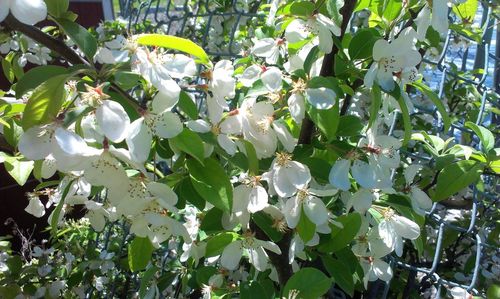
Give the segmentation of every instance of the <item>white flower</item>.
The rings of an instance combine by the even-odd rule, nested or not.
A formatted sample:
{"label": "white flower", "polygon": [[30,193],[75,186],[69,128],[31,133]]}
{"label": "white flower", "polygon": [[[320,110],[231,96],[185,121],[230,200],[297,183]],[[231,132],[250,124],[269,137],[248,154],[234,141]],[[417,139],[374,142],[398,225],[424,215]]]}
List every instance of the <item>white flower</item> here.
{"label": "white flower", "polygon": [[259,179],[243,174],[240,178],[241,184],[235,187],[233,194],[233,207],[232,211],[240,221],[243,226],[247,225],[250,217],[250,213],[255,213],[265,208],[268,204],[268,195],[264,187],[260,184]]}
{"label": "white flower", "polygon": [[261,66],[257,65],[251,65],[250,67],[246,68],[242,75],[239,78],[240,82],[245,86],[250,87],[260,78],[264,86],[270,92],[280,92],[282,88],[282,73],[280,69],[274,66],[270,67]]}
{"label": "white flower", "polygon": [[255,42],[253,47],[251,51],[255,56],[262,57],[266,59],[266,63],[271,64],[276,64],[280,56],[284,57],[286,52],[285,45],[285,41],[282,39],[264,38]]}
{"label": "white flower", "polygon": [[47,17],[47,8],[45,2],[42,0],[2,0],[0,3],[0,23],[4,20],[10,12],[13,16],[21,22],[29,25],[33,25],[43,20]]}
{"label": "white flower", "polygon": [[398,168],[400,161],[400,157],[398,151],[402,144],[399,140],[391,136],[384,135],[380,135],[376,136],[374,130],[370,129],[367,134],[367,139],[363,138],[360,142],[359,145],[367,154],[373,156],[377,163],[384,167],[393,168]]}
{"label": "white flower", "polygon": [[[322,225],[328,221],[328,214],[329,212],[322,200],[314,195],[323,196],[332,195],[336,193],[336,190],[331,190],[328,192],[324,190],[303,189],[298,191],[294,197],[287,199],[283,212],[288,225],[291,228],[295,228],[299,222],[300,218],[305,216],[312,222],[318,226]],[[301,216],[302,209],[306,214]]]}
{"label": "white flower", "polygon": [[417,186],[410,184],[412,184],[417,173],[422,167],[416,164],[412,164],[405,169],[404,174],[407,186],[405,192],[408,193],[411,200],[412,207],[417,214],[421,215],[425,215],[425,212],[431,210],[433,203],[429,196]]}
{"label": "white flower", "polygon": [[414,222],[407,218],[402,216],[396,215],[393,210],[387,209],[384,213],[384,219],[379,223],[377,228],[378,234],[385,244],[388,247],[394,250],[398,256],[402,256],[403,246],[403,238],[407,239],[414,240],[418,238],[420,234],[420,229],[418,225]]}
{"label": "white flower", "polygon": [[230,136],[230,134],[239,134],[241,131],[241,124],[233,118],[229,117],[221,123],[210,123],[204,120],[200,119],[186,122],[188,128],[195,132],[201,133],[205,133],[212,132],[216,136],[218,144],[230,155],[232,156],[237,153],[237,148],[236,144]]}
{"label": "white flower", "polygon": [[298,162],[291,160],[291,155],[287,153],[277,153],[269,172],[263,175],[263,179],[268,180],[271,189],[279,196],[283,198],[287,198],[291,197],[297,193],[297,191],[305,189],[311,180],[311,175],[308,167]]}
{"label": "white flower", "polygon": [[417,33],[410,27],[403,30],[397,38],[390,43],[388,41],[381,39],[374,44],[373,51],[373,58],[374,62],[366,74],[364,80],[366,86],[371,87],[376,78],[379,85],[385,90],[390,91],[394,89],[395,84],[393,78],[393,74],[402,72],[406,68],[411,68],[416,66],[421,60],[421,56],[415,47],[415,42],[417,38]]}
{"label": "white flower", "polygon": [[307,21],[299,19],[293,20],[287,27],[285,31],[285,37],[288,42],[293,43],[300,42],[308,38],[309,34],[312,33],[319,37],[319,47],[321,51],[328,54],[332,51],[333,45],[333,40],[332,35],[339,36],[341,32],[340,28],[329,18],[320,13],[318,13],[310,17]]}
{"label": "white flower", "polygon": [[29,203],[27,207],[26,206],[25,211],[34,216],[38,218],[39,218],[45,215],[45,208],[43,204],[41,202],[38,196],[30,196],[29,199]]}
{"label": "white flower", "polygon": [[248,253],[250,263],[253,264],[257,271],[265,271],[268,267],[268,257],[265,249],[273,252],[277,254],[282,254],[280,249],[274,242],[258,240],[250,234],[248,232],[243,239],[237,240],[227,245],[220,257],[220,261],[222,266],[230,270],[234,270],[237,269],[244,251]]}
{"label": "white flower", "polygon": [[133,160],[140,163],[144,163],[148,158],[151,147],[151,143],[154,136],[165,138],[173,138],[182,132],[183,126],[179,116],[169,111],[163,111],[157,112],[153,110],[151,111],[145,111],[142,117],[132,122],[127,133],[126,142]]}
{"label": "white flower", "polygon": [[388,282],[392,279],[393,272],[390,266],[386,262],[382,260],[378,257],[371,257],[361,258],[361,265],[365,274],[363,281],[366,289],[369,281],[375,281],[379,279]]}

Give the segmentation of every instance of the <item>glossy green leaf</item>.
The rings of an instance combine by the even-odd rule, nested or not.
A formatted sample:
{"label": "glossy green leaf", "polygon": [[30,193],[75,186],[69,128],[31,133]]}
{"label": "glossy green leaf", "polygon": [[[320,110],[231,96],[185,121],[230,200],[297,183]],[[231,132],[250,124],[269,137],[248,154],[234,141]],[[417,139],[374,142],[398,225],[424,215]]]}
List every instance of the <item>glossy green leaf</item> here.
{"label": "glossy green leaf", "polygon": [[361,227],[362,219],[360,213],[350,213],[345,215],[340,216],[335,220],[342,224],[344,228],[340,228],[336,226],[332,226],[332,230],[330,239],[319,247],[320,251],[325,252],[335,252],[347,246],[351,243]]}
{"label": "glossy green leaf", "polygon": [[403,123],[404,131],[403,145],[406,145],[411,138],[412,132],[411,116],[406,103],[403,97],[401,96],[400,96],[396,98],[400,106]]}
{"label": "glossy green leaf", "polygon": [[187,128],[183,128],[185,129],[178,135],[168,140],[172,148],[176,148],[181,151],[193,157],[197,160],[202,164],[204,163],[204,146],[202,140],[197,133],[193,132]]}
{"label": "glossy green leaf", "polygon": [[312,15],[312,14],[315,9],[315,4],[309,1],[294,1],[290,7],[290,13],[291,13],[296,16],[308,16]]}
{"label": "glossy green leaf", "polygon": [[385,0],[384,3],[383,11],[383,15],[382,16],[388,21],[392,21],[396,19],[401,13],[402,7],[403,7],[402,2],[401,0]]}
{"label": "glossy green leaf", "polygon": [[285,286],[283,291],[285,298],[289,298],[290,292],[298,292],[298,296],[294,298],[311,299],[315,299],[319,298],[327,292],[331,286],[332,282],[324,273],[317,269],[313,268],[306,268],[301,269],[292,276],[288,281]]}
{"label": "glossy green leaf", "polygon": [[480,139],[482,148],[484,153],[488,153],[490,150],[494,148],[495,144],[495,137],[492,132],[485,128],[486,127],[481,126],[469,121],[465,122],[465,127],[471,129],[478,137]]}
{"label": "glossy green leaf", "polygon": [[232,185],[223,167],[219,163],[219,162],[211,158],[205,160],[203,165],[193,159],[188,159],[186,165],[194,188],[202,198],[214,205],[216,207],[228,213],[231,212],[233,196]]}
{"label": "glossy green leaf", "polygon": [[361,59],[365,59],[371,57],[373,51],[373,47],[376,41],[381,38],[377,30],[373,29],[360,29],[353,37],[349,45],[348,50],[349,55],[352,60]]}
{"label": "glossy green leaf", "polygon": [[467,23],[468,24],[473,22],[478,8],[478,0],[467,0],[457,5],[453,5],[452,9],[455,14],[461,19],[463,23]]}
{"label": "glossy green leaf", "polygon": [[64,31],[79,48],[85,55],[87,59],[92,60],[97,50],[97,40],[90,33],[87,29],[76,23],[67,19],[57,18],[57,23],[61,26]]}
{"label": "glossy green leaf", "polygon": [[198,109],[195,103],[191,98],[185,91],[181,91],[178,103],[178,107],[190,118],[194,120],[198,119]]}
{"label": "glossy green leaf", "polygon": [[22,120],[22,126],[25,131],[35,125],[45,124],[55,120],[66,98],[66,92],[64,86],[68,77],[67,73],[62,75],[58,75],[49,79],[36,88],[29,99],[25,108]]}
{"label": "glossy green leaf", "polygon": [[303,209],[303,207],[301,207],[301,213],[299,221],[296,228],[297,232],[302,240],[303,240],[305,244],[313,238],[316,231],[316,225],[308,218]]}
{"label": "glossy green leaf", "polygon": [[338,136],[345,136],[343,137],[352,136],[356,136],[360,135],[362,130],[364,126],[360,118],[356,116],[352,115],[347,115],[343,116],[340,116],[340,118],[338,128],[336,134]]}
{"label": "glossy green leaf", "polygon": [[7,171],[16,182],[21,186],[25,184],[29,177],[34,167],[34,161],[21,161],[18,159],[13,157],[5,158],[4,164]]}
{"label": "glossy green leaf", "polygon": [[240,286],[240,299],[251,299],[255,298],[264,299],[269,298],[267,295],[265,290],[263,286],[257,281],[251,281],[247,282],[243,282]]}
{"label": "glossy green leaf", "polygon": [[328,12],[329,13],[331,18],[337,26],[341,26],[343,19],[343,17],[339,10],[344,6],[345,3],[344,0],[327,0],[326,5]]}
{"label": "glossy green leaf", "polygon": [[141,34],[136,40],[138,44],[148,46],[153,46],[166,48],[180,51],[185,53],[190,54],[198,58],[201,63],[206,64],[210,64],[210,60],[208,56],[204,50],[199,46],[193,42],[187,39],[181,38],[176,36],[157,34]]}
{"label": "glossy green leaf", "polygon": [[435,201],[443,200],[456,193],[477,181],[483,171],[484,165],[483,163],[471,160],[462,160],[447,166],[439,173],[436,186],[435,192],[432,198]]}
{"label": "glossy green leaf", "polygon": [[29,71],[17,82],[15,87],[16,97],[20,98],[29,91],[34,89],[44,82],[49,78],[59,75],[65,74],[68,72],[66,68],[60,66],[48,65],[46,66],[39,66],[34,68]]}
{"label": "glossy green leaf", "polygon": [[68,10],[69,6],[69,0],[45,0],[45,1],[47,8],[48,13],[53,16],[57,18],[58,18],[64,15],[64,13]]}
{"label": "glossy green leaf", "polygon": [[128,263],[131,271],[135,272],[140,271],[146,268],[149,263],[151,259],[154,248],[148,237],[144,238],[136,236],[132,242],[128,246]]}
{"label": "glossy green leaf", "polygon": [[328,255],[322,255],[321,257],[323,264],[328,272],[333,278],[336,284],[343,290],[352,297],[354,293],[354,286],[355,282],[353,278],[354,273],[352,273],[350,267],[346,263],[348,262],[338,259],[334,258]]}
{"label": "glossy green leaf", "polygon": [[378,85],[374,85],[372,88],[371,93],[371,98],[370,113],[368,125],[369,128],[373,125],[378,118],[378,114],[382,103],[382,96],[380,87]]}
{"label": "glossy green leaf", "polygon": [[246,156],[248,160],[248,164],[249,172],[252,175],[258,175],[259,173],[259,162],[257,156],[256,151],[252,143],[248,142],[250,141],[243,140],[245,147]]}
{"label": "glossy green leaf", "polygon": [[216,256],[222,254],[223,251],[226,246],[236,240],[238,236],[237,234],[230,232],[226,232],[214,236],[208,239],[207,242],[206,248],[206,252],[205,256],[208,257]]}

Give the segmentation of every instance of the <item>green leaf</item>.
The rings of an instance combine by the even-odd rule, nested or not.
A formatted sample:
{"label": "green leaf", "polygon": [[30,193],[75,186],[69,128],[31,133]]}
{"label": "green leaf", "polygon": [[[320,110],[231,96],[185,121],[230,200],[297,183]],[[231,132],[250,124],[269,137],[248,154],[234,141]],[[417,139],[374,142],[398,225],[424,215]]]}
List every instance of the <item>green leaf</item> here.
{"label": "green leaf", "polygon": [[309,52],[305,60],[304,61],[304,65],[303,63],[305,73],[308,74],[309,74],[312,67],[314,63],[319,57],[320,51],[318,46],[316,44]]}
{"label": "green leaf", "polygon": [[178,135],[170,139],[169,140],[170,145],[175,148],[179,149],[180,151],[184,152],[193,157],[197,160],[202,164],[204,163],[204,147],[203,142],[199,135],[193,132],[187,128],[183,128],[185,129]]}
{"label": "green leaf", "polygon": [[6,158],[4,164],[7,171],[16,182],[21,186],[25,184],[29,177],[34,167],[34,161],[21,161],[16,158]]}
{"label": "green leaf", "polygon": [[336,135],[336,133],[339,123],[340,116],[339,107],[338,101],[336,101],[334,106],[330,109],[324,110],[317,109],[311,105],[306,101],[306,106],[308,114],[311,119],[320,130],[327,138],[329,142],[334,139]]}
{"label": "green leaf", "polygon": [[240,286],[240,299],[250,299],[257,298],[262,299],[269,298],[266,293],[264,287],[257,281],[251,281],[249,282],[243,282]]}
{"label": "green leaf", "polygon": [[412,132],[412,127],[410,114],[408,108],[404,99],[402,96],[400,96],[396,98],[399,104],[403,121],[404,132],[403,145],[406,145],[411,138]]}
{"label": "green leaf", "polygon": [[493,299],[500,299],[500,285],[496,283],[494,283],[490,285],[487,290],[487,294],[486,298]]}
{"label": "green leaf", "polygon": [[368,128],[369,128],[374,124],[378,117],[378,115],[382,101],[382,96],[380,87],[377,85],[373,85],[371,92],[372,98],[371,96],[372,99],[370,107],[370,114]]}
{"label": "green leaf", "polygon": [[279,242],[282,238],[282,234],[273,226],[274,222],[272,218],[267,214],[261,211],[258,212],[253,214],[252,215],[252,219],[263,232],[274,242]]}
{"label": "green leaf", "polygon": [[216,256],[222,254],[223,251],[225,247],[234,241],[237,240],[238,236],[236,233],[229,232],[225,232],[214,236],[208,239],[207,241],[205,257],[209,257]]}
{"label": "green leaf", "polygon": [[334,279],[336,284],[343,290],[352,297],[354,293],[354,281],[353,277],[354,273],[352,273],[350,268],[346,262],[348,261],[339,260],[341,259],[336,259],[328,255],[322,255],[321,258],[325,267],[328,272]]}
{"label": "green leaf", "polygon": [[139,84],[142,78],[140,74],[128,71],[119,71],[114,74],[114,82],[119,85],[122,89],[127,90],[131,89]]}
{"label": "green leaf", "polygon": [[301,213],[299,221],[297,225],[296,229],[301,239],[306,243],[312,239],[313,238],[316,231],[316,225],[308,218],[303,209],[303,207],[301,207]]}
{"label": "green leaf", "polygon": [[222,226],[221,221],[223,214],[223,212],[219,209],[215,207],[211,209],[204,215],[200,225],[200,229],[204,231],[205,233],[210,234],[214,232],[216,232],[224,230]]}
{"label": "green leaf", "polygon": [[142,34],[136,40],[138,44],[148,46],[153,46],[162,47],[170,49],[176,50],[190,54],[198,58],[201,63],[208,65],[210,64],[210,60],[206,52],[199,46],[190,40],[174,36],[169,35],[155,34]]}
{"label": "green leaf", "polygon": [[192,159],[188,159],[186,163],[194,189],[198,192],[199,195],[219,209],[229,213],[232,208],[233,193],[232,189],[232,185],[223,167],[219,163],[218,161],[208,157],[203,165]]}
{"label": "green leaf", "polygon": [[340,216],[335,220],[342,224],[344,228],[340,228],[336,226],[332,226],[332,231],[329,240],[320,246],[319,250],[323,252],[334,252],[338,251],[347,246],[351,243],[361,227],[362,219],[361,215],[358,213],[351,213],[344,215]]}
{"label": "green leaf", "polygon": [[475,183],[479,179],[484,167],[483,163],[471,160],[463,160],[446,166],[439,174],[437,180],[436,189],[433,197],[431,198],[435,201],[439,201],[447,198],[471,184]]}
{"label": "green leaf", "polygon": [[186,200],[192,204],[200,210],[204,210],[206,202],[205,201],[195,190],[191,182],[191,180],[186,178],[186,179],[182,180],[180,184],[177,186],[176,190],[179,194],[179,198],[183,200]]}
{"label": "green leaf", "polygon": [[360,29],[353,37],[349,45],[348,50],[349,55],[352,60],[361,59],[365,59],[371,57],[373,51],[373,47],[376,41],[381,38],[377,30],[373,29]]}
{"label": "green leaf", "polygon": [[313,13],[315,9],[315,4],[309,1],[294,1],[290,7],[290,11],[293,15],[298,16],[311,16]]}
{"label": "green leaf", "polygon": [[181,91],[178,103],[178,107],[188,116],[193,120],[199,119],[198,118],[198,110],[195,103],[191,98],[185,91]]}
{"label": "green leaf", "polygon": [[298,293],[298,296],[293,298],[310,299],[315,299],[319,298],[327,292],[331,286],[332,282],[323,272],[314,268],[302,268],[291,277],[286,284],[283,291],[285,298],[289,298],[290,292],[293,290]]}
{"label": "green leaf", "polygon": [[444,132],[447,133],[451,125],[451,119],[443,103],[436,93],[430,89],[431,88],[421,82],[415,82],[411,84],[416,87],[418,89],[431,100],[438,110],[442,118],[444,126]]}
{"label": "green leaf", "polygon": [[11,84],[14,83],[15,77],[15,75],[14,70],[10,61],[6,59],[2,58],[1,63],[3,72],[5,77]]}
{"label": "green leaf", "polygon": [[60,18],[56,19],[57,23],[61,26],[64,31],[79,48],[85,55],[88,59],[92,61],[95,54],[97,50],[97,40],[91,35],[89,31],[80,25],[67,19]]}
{"label": "green leaf", "polygon": [[487,154],[490,150],[494,148],[495,144],[495,138],[491,131],[482,126],[481,126],[469,121],[465,122],[465,127],[470,129],[474,131],[474,132],[478,137],[480,139],[483,152]]}
{"label": "green leaf", "polygon": [[346,115],[344,116],[340,116],[340,118],[338,128],[336,134],[338,136],[356,136],[360,135],[361,131],[362,130],[364,126],[359,117],[352,115]]}
{"label": "green leaf", "polygon": [[66,74],[61,74],[51,78],[44,82],[36,88],[26,104],[22,120],[22,126],[25,131],[33,126],[51,122],[55,120],[66,98],[66,92],[64,86],[69,76]]}
{"label": "green leaf", "polygon": [[402,9],[402,1],[400,0],[387,0],[385,1],[384,2],[383,14],[382,16],[388,21],[392,21],[396,19],[400,14]]}
{"label": "green leaf", "polygon": [[132,242],[128,246],[128,263],[131,271],[136,272],[145,269],[149,263],[151,259],[154,248],[148,237],[144,238],[136,236]]}
{"label": "green leaf", "polygon": [[253,144],[246,140],[243,140],[245,146],[245,150],[248,161],[249,174],[254,175],[258,175],[259,171],[259,162],[257,156],[256,151],[253,145]]}
{"label": "green leaf", "polygon": [[158,272],[159,268],[155,266],[152,266],[146,271],[141,275],[139,293],[139,298],[144,298],[146,293],[148,284],[151,282],[154,277],[154,275]]}
{"label": "green leaf", "polygon": [[45,0],[45,1],[47,8],[49,14],[57,18],[58,18],[64,15],[64,13],[68,10],[69,6],[69,0]]}
{"label": "green leaf", "polygon": [[64,205],[65,200],[70,190],[73,185],[73,180],[67,184],[67,185],[64,190],[60,200],[56,207],[51,214],[50,218],[48,218],[52,220],[50,221],[51,231],[51,235],[53,236],[57,236],[57,230],[59,221],[59,217],[61,212]]}
{"label": "green leaf", "polygon": [[452,9],[455,14],[460,17],[463,23],[472,23],[476,14],[476,12],[478,8],[478,0],[468,0],[464,2],[457,5],[453,5]]}

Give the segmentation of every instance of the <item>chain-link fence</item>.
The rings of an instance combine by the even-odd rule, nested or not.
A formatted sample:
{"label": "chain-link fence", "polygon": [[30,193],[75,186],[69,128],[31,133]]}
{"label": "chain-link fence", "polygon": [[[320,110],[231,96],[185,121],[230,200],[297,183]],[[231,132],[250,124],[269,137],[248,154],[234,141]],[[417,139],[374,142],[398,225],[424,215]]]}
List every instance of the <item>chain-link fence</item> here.
{"label": "chain-link fence", "polygon": [[[427,239],[424,257],[410,251],[404,258],[389,257],[397,278],[386,284],[381,281],[371,284],[368,293],[368,298],[392,298],[396,293],[405,298],[423,293],[430,298],[441,298],[442,288],[461,287],[475,295],[486,296],[478,290],[484,290],[487,279],[500,262],[500,250],[491,239],[490,233],[498,219],[498,176],[494,174],[483,174],[481,186],[471,186],[469,192],[461,194],[452,200],[434,205],[426,218],[426,233]],[[450,29],[440,54],[426,55],[422,66],[426,82],[437,91],[440,98],[447,102],[456,115],[462,116],[467,110],[476,116],[473,122],[487,126],[499,123],[496,109],[500,109],[499,85],[500,79],[500,50],[497,33],[500,16],[495,14],[491,8],[493,3],[481,2],[475,19],[471,22],[471,32],[482,27],[481,33],[464,35]],[[241,0],[226,1],[222,0],[206,1],[164,0],[116,0],[119,5],[119,16],[128,23],[128,28],[133,31],[138,26],[150,32],[160,32],[189,38],[202,46],[211,55],[224,58],[233,58],[244,55],[242,51],[254,35],[248,28],[257,28],[256,24],[265,24],[266,20],[259,9],[263,1]],[[467,144],[479,149],[479,141],[471,136],[471,131],[464,127],[465,117],[457,120],[449,132],[442,132],[442,122],[435,108],[416,105],[415,116],[426,114],[434,118],[433,134],[441,135],[443,139],[454,137],[456,143]],[[411,155],[411,159],[417,159],[424,163],[437,163],[433,156]],[[332,298],[346,298],[342,292],[332,288],[330,294]],[[454,108],[449,101],[455,97],[461,99]],[[450,13],[450,22],[457,22]],[[413,97],[422,97],[416,93]]]}

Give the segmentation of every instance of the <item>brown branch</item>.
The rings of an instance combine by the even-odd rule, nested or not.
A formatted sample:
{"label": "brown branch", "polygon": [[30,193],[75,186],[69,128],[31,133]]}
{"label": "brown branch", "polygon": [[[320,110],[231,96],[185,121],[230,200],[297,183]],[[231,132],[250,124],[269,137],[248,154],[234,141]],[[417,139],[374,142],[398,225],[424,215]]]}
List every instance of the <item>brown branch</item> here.
{"label": "brown branch", "polygon": [[[358,1],[352,0],[346,0],[344,6],[339,10],[343,18],[341,26],[341,33],[339,39],[340,41],[344,37],[347,27],[352,15],[357,2]],[[334,60],[335,56],[339,51],[335,44],[334,45],[331,52],[325,55],[322,66],[320,72],[320,76],[326,77],[334,75]],[[298,143],[301,144],[311,144],[312,135],[314,130],[314,124],[310,118],[305,117],[303,121],[299,138]]]}
{"label": "brown branch", "polygon": [[86,60],[81,57],[73,50],[69,47],[63,42],[52,37],[46,34],[39,29],[33,26],[27,25],[20,22],[10,14],[9,14],[4,22],[11,30],[20,32],[53,51],[57,53],[66,59],[70,63],[74,65],[79,64],[90,65]]}

